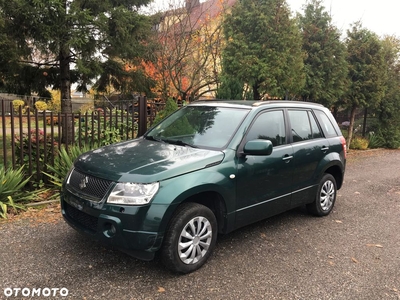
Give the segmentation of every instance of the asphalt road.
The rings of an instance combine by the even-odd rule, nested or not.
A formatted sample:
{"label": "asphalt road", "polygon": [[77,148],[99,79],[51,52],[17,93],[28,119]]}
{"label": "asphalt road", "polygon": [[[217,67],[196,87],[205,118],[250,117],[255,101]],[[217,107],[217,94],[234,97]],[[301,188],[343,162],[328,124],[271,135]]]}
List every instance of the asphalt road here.
{"label": "asphalt road", "polygon": [[[309,216],[302,207],[244,228],[219,238],[215,253],[206,265],[196,272],[188,275],[170,274],[158,261],[143,262],[84,238],[61,220],[58,211],[49,208],[47,213],[0,223],[0,298],[4,299],[13,292],[7,299],[21,299],[21,291],[15,298],[16,288],[25,289],[24,294],[36,292],[32,299],[301,299],[309,300],[316,299],[400,299],[400,151],[376,150],[359,153],[350,153],[343,187],[340,191],[333,214],[323,218]],[[36,295],[40,288],[42,297]]]}

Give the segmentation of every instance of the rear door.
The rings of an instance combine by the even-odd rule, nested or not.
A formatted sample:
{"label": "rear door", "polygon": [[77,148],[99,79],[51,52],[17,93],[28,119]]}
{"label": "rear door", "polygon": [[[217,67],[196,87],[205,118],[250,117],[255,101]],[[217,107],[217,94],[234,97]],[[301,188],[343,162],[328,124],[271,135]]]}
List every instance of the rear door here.
{"label": "rear door", "polygon": [[293,178],[293,193],[291,201],[291,207],[295,207],[305,203],[311,202],[315,197],[321,171],[319,167],[322,160],[329,151],[329,141],[325,139],[312,111],[304,109],[288,109],[289,122],[291,130],[291,138],[293,150],[293,165],[294,169]]}
{"label": "rear door", "polygon": [[290,196],[292,188],[293,159],[293,152],[292,147],[288,142],[288,131],[286,127],[286,118],[284,110],[268,110],[261,113],[257,116],[247,133],[241,147],[248,141],[256,139],[263,139],[270,140],[273,144],[273,151],[271,155],[247,155],[239,158],[237,168],[237,197],[236,228],[279,213],[289,209],[290,205]]}

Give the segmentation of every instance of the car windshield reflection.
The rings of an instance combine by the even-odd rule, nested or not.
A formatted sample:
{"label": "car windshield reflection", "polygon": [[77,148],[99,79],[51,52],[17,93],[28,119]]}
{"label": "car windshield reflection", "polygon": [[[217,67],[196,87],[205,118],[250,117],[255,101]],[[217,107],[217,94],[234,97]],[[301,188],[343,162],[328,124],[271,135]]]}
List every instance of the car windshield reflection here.
{"label": "car windshield reflection", "polygon": [[184,107],[157,125],[147,134],[145,138],[177,145],[186,146],[197,148],[211,148],[222,149],[226,147],[235,132],[247,114],[247,109],[205,106],[192,106],[190,107]]}

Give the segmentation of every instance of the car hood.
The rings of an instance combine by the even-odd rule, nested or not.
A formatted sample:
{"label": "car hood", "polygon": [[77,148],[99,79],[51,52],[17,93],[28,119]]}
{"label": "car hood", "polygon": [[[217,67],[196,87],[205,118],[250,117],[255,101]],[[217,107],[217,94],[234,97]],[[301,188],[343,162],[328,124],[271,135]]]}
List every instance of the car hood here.
{"label": "car hood", "polygon": [[224,157],[224,153],[220,151],[209,150],[169,144],[162,142],[148,140],[141,138],[133,140],[115,144],[99,148],[83,154],[75,161],[75,167],[85,173],[97,177],[113,181],[128,182],[147,183],[159,181],[174,177],[208,167],[220,163]]}

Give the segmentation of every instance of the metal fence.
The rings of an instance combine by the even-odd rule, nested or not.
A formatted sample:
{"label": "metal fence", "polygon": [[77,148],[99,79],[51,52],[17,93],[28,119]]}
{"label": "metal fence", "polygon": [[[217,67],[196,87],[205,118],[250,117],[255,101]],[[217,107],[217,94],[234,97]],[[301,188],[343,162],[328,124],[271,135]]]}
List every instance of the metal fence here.
{"label": "metal fence", "polygon": [[[150,100],[143,96],[136,99],[117,103],[113,109],[105,108],[98,108],[88,113],[74,113],[70,114],[56,113],[49,111],[39,111],[21,107],[16,110],[8,99],[0,99],[0,142],[2,146],[0,150],[0,163],[6,168],[18,168],[23,165],[26,171],[26,175],[35,181],[40,182],[43,178],[43,171],[46,171],[47,165],[53,165],[55,157],[61,147],[69,147],[73,145],[89,145],[95,147],[103,144],[108,139],[111,143],[110,135],[114,135],[119,140],[128,140],[143,135],[147,129],[152,123],[157,112],[163,108],[163,103]],[[73,121],[73,129],[70,136],[62,129],[68,119]]]}

